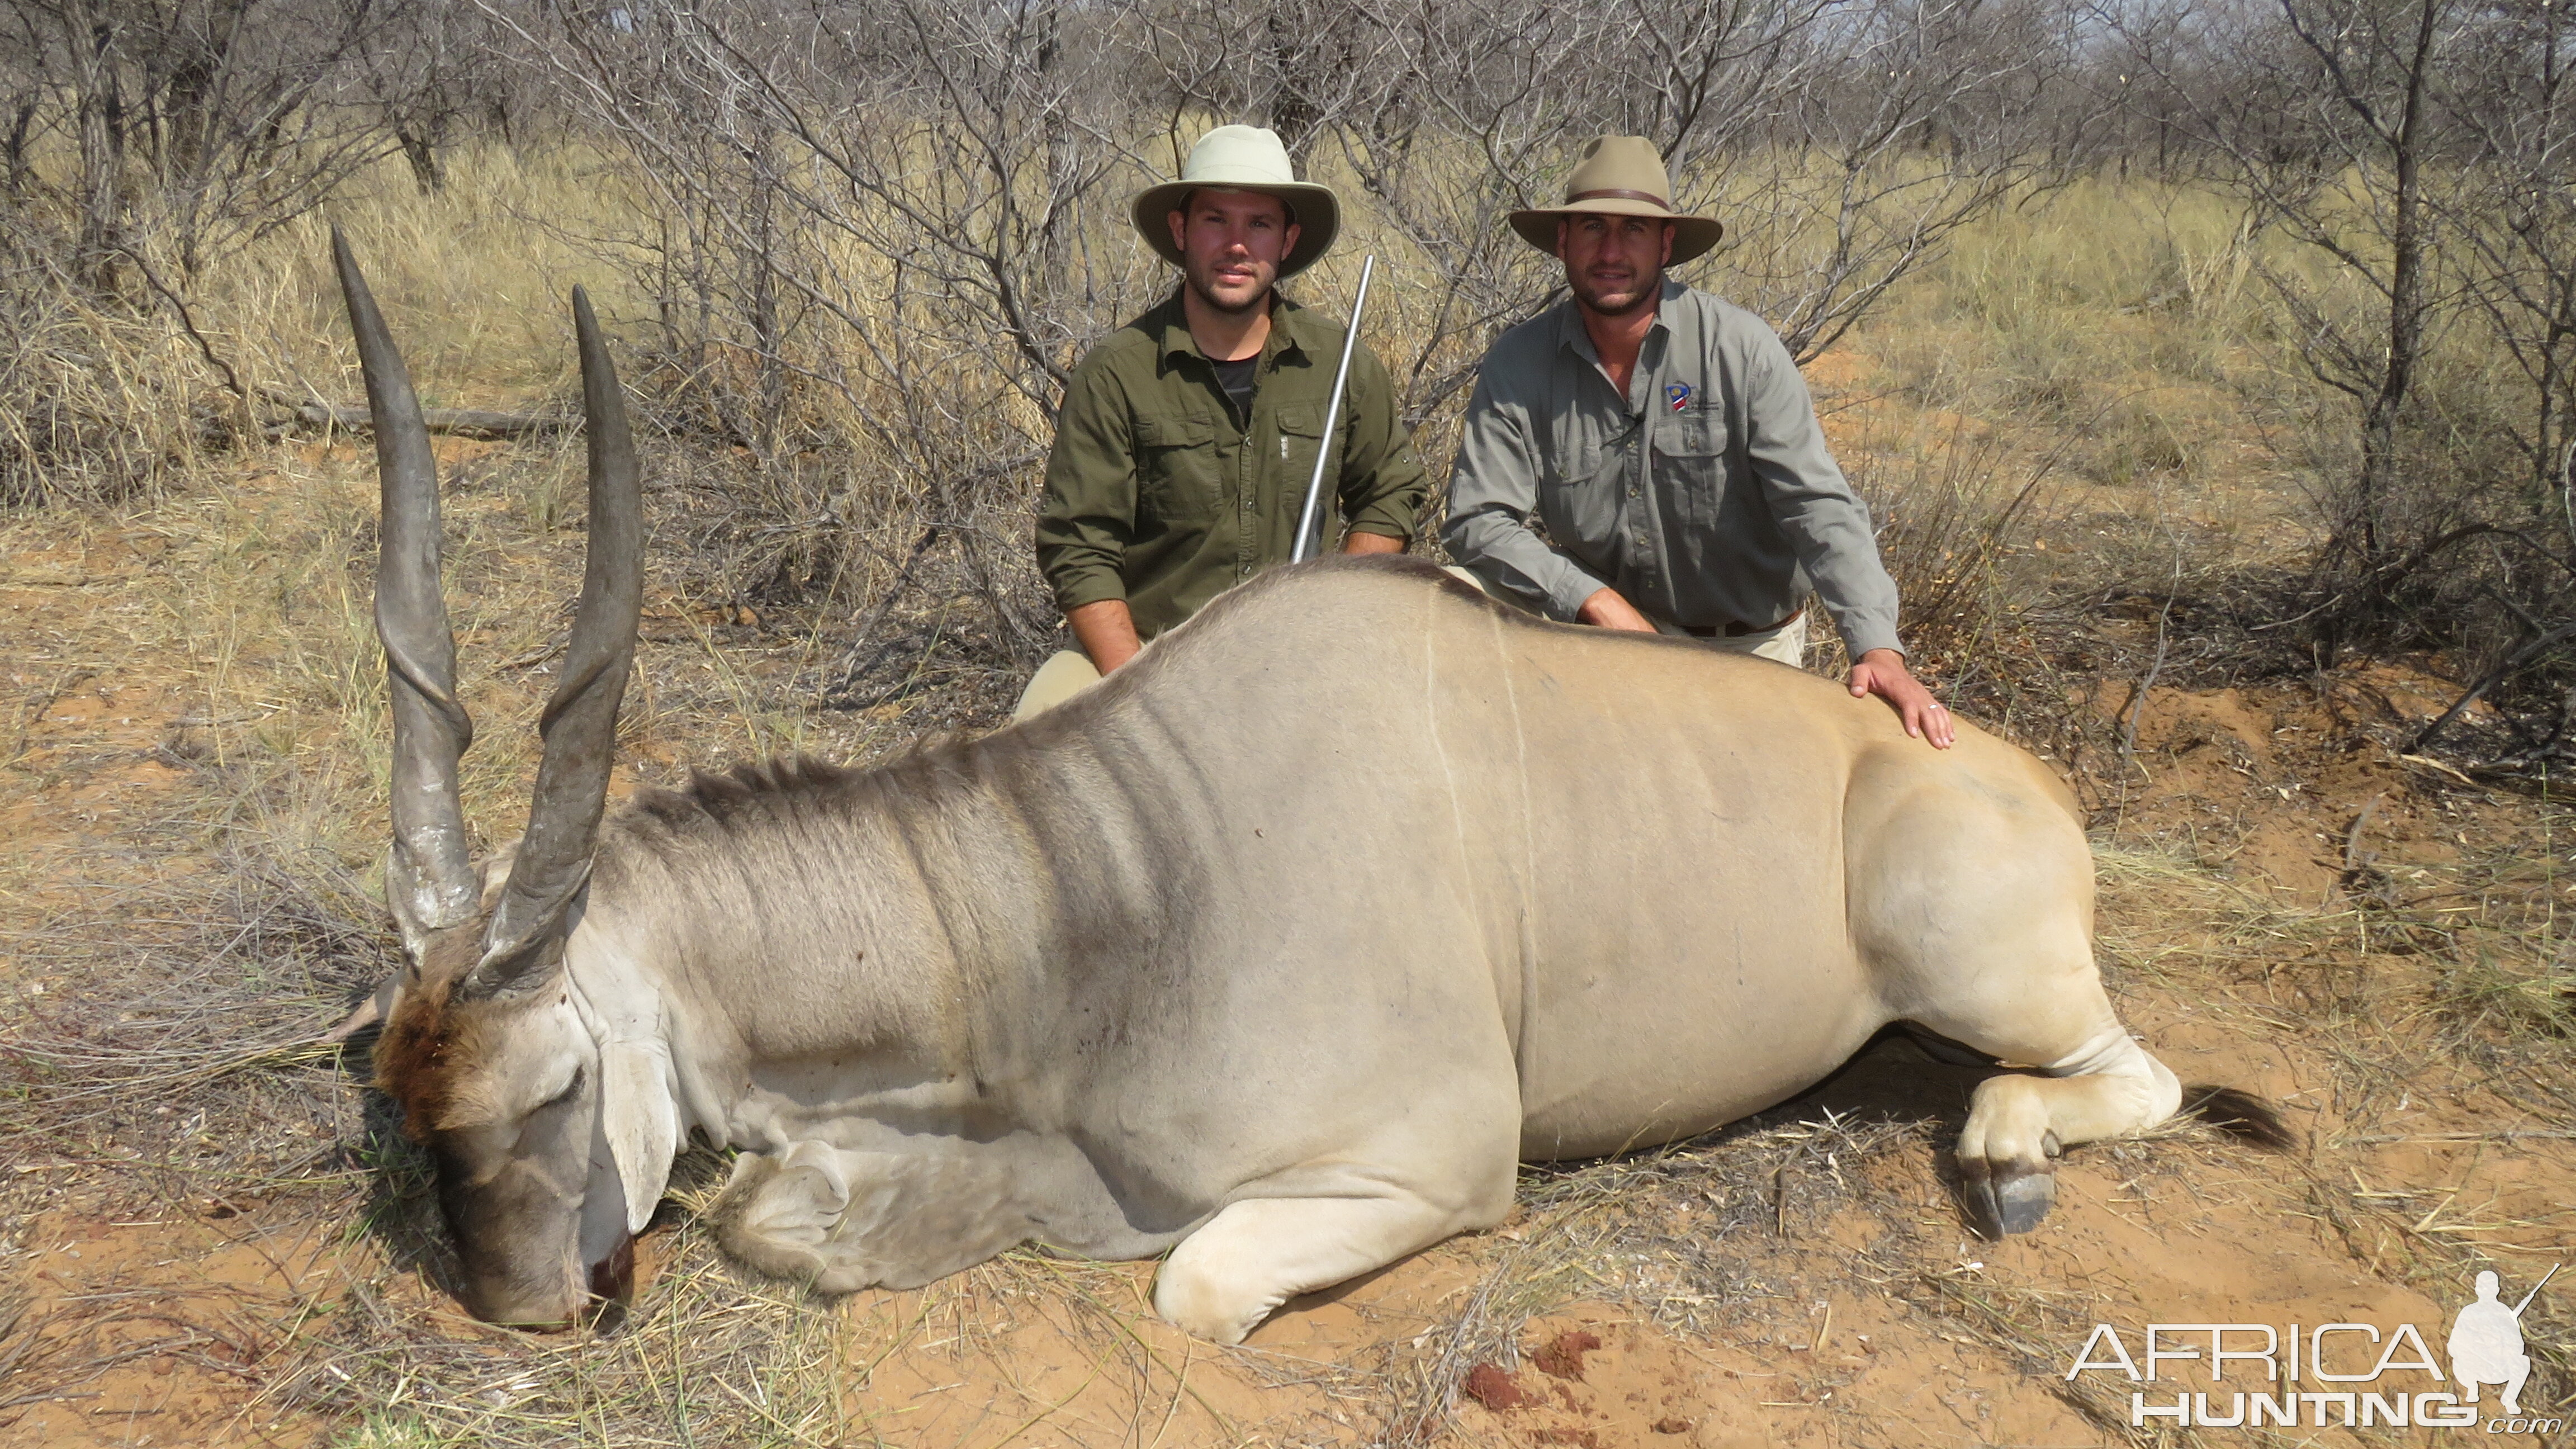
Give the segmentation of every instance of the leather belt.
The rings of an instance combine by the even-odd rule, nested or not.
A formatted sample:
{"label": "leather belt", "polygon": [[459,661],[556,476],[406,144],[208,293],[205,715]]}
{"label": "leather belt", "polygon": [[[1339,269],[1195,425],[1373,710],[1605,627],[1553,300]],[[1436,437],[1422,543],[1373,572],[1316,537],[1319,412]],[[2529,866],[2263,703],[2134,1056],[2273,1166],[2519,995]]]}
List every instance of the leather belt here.
{"label": "leather belt", "polygon": [[1687,635],[1700,638],[1723,637],[1738,638],[1757,633],[1769,633],[1785,627],[1800,618],[1804,612],[1803,607],[1771,625],[1754,625],[1739,621],[1730,621],[1721,626],[1681,626]]}

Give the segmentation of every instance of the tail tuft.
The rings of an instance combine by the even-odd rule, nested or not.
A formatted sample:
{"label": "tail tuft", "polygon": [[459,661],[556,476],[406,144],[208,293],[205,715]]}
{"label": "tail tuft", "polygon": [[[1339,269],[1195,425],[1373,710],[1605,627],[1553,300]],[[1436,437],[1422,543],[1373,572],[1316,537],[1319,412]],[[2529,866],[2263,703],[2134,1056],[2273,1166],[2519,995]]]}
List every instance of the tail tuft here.
{"label": "tail tuft", "polygon": [[2197,1117],[2212,1127],[2241,1142],[2277,1151],[2294,1150],[2300,1143],[2300,1135],[2284,1121],[2277,1107],[2260,1097],[2235,1088],[2209,1084],[2186,1085],[2180,1113]]}

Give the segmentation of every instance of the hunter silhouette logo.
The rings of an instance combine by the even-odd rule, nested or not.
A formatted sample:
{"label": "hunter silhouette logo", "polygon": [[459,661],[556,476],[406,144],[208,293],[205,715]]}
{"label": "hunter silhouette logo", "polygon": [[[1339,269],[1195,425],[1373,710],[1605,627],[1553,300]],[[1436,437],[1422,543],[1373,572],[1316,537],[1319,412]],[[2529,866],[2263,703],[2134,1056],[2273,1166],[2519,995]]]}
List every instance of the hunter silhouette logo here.
{"label": "hunter silhouette logo", "polygon": [[2520,1414],[2519,1395],[2532,1367],[2524,1348],[2520,1319],[2523,1312],[2558,1269],[2555,1264],[2522,1300],[2508,1309],[2498,1298],[2500,1279],[2494,1271],[2482,1271],[2475,1277],[2476,1300],[2459,1310],[2446,1345],[2455,1377],[2468,1404],[2477,1404],[2481,1385],[2502,1386],[2501,1405],[2507,1416]]}

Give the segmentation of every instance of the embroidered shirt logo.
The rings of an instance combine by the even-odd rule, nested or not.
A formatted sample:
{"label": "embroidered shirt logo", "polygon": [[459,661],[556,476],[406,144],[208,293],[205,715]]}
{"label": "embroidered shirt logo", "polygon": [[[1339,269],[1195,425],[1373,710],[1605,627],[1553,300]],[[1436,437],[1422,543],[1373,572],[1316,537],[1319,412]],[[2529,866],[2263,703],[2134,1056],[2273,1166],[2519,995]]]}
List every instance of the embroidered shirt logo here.
{"label": "embroidered shirt logo", "polygon": [[1693,396],[1693,389],[1689,384],[1676,382],[1668,385],[1664,391],[1670,410],[1677,413],[1685,409]]}

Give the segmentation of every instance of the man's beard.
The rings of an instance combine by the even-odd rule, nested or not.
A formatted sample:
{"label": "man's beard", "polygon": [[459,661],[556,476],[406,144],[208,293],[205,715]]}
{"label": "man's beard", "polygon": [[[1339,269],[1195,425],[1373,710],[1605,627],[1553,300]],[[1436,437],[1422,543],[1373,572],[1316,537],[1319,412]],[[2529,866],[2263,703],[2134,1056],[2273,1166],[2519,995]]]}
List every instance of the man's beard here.
{"label": "man's beard", "polygon": [[1568,279],[1569,290],[1584,307],[1598,315],[1606,317],[1625,317],[1655,303],[1660,296],[1663,280],[1662,268],[1657,268],[1641,276],[1639,290],[1621,306],[1603,306],[1598,294],[1578,283],[1571,275]]}
{"label": "man's beard", "polygon": [[1184,283],[1206,306],[1219,313],[1230,316],[1244,316],[1266,306],[1276,282],[1259,287],[1246,301],[1239,304],[1228,303],[1217,296],[1204,277],[1194,268],[1184,266]]}

